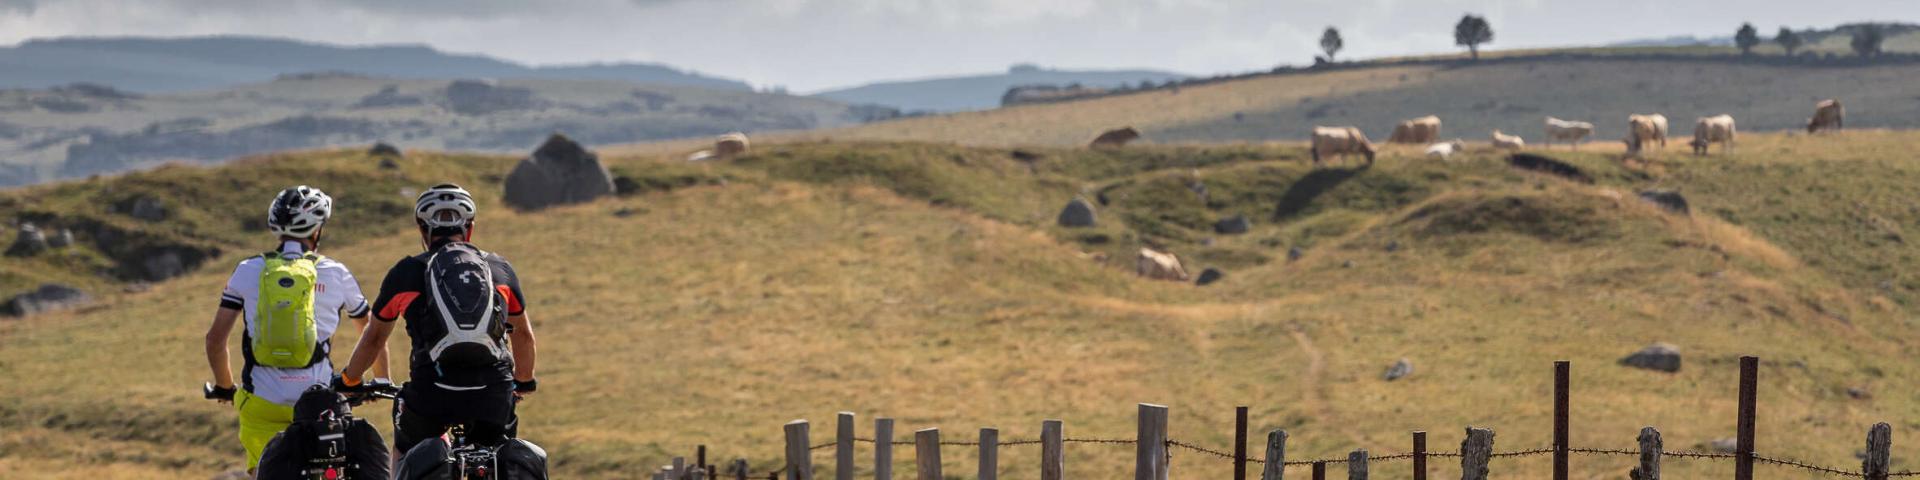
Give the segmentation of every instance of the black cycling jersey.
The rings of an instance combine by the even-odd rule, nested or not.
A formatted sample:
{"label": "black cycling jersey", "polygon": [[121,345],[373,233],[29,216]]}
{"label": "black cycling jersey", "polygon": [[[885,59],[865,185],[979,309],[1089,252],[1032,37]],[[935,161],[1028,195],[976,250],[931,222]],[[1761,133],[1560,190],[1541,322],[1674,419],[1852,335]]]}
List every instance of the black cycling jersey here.
{"label": "black cycling jersey", "polygon": [[[438,365],[431,359],[430,350],[445,333],[445,326],[432,309],[431,300],[422,297],[427,291],[427,261],[438,249],[402,259],[390,269],[382,283],[379,294],[373,305],[375,320],[392,322],[404,316],[411,343],[410,377],[412,383],[437,386],[452,391],[511,388],[513,365],[510,355],[489,367],[460,369]],[[483,251],[483,257],[491,264],[493,281],[505,300],[508,315],[524,314],[524,298],[516,275],[510,263],[498,255]]]}

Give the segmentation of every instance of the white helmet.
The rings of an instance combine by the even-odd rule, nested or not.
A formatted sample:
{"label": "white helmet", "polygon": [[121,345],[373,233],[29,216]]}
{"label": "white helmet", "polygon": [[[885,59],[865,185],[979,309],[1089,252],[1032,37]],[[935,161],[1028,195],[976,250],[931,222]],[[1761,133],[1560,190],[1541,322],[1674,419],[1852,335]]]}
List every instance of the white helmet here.
{"label": "white helmet", "polygon": [[465,228],[475,217],[476,205],[470,193],[457,185],[448,183],[437,185],[428,189],[417,197],[415,209],[416,218],[419,224],[430,229],[445,228]]}
{"label": "white helmet", "polygon": [[311,238],[330,217],[333,209],[332,199],[319,189],[301,185],[281,191],[270,205],[266,222],[269,231],[280,236],[296,238]]}

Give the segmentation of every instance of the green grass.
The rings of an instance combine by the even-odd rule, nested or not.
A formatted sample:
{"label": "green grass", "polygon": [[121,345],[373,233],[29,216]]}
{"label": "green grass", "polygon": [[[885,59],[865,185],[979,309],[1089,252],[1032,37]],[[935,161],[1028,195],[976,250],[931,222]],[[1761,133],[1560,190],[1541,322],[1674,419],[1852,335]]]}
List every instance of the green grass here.
{"label": "green grass", "polygon": [[[1291,458],[1335,457],[1359,447],[1378,454],[1405,451],[1408,430],[1430,430],[1435,450],[1452,448],[1466,424],[1496,428],[1500,451],[1541,447],[1549,440],[1551,360],[1574,361],[1574,444],[1627,449],[1641,425],[1660,426],[1669,449],[1686,449],[1733,433],[1736,358],[1762,355],[1760,451],[1845,467],[1873,421],[1920,429],[1920,404],[1907,395],[1916,335],[1905,277],[1883,290],[1879,280],[1915,269],[1906,245],[1885,235],[1919,220],[1905,209],[1919,165],[1901,154],[1916,133],[1860,131],[1822,137],[1748,135],[1736,155],[1695,158],[1670,150],[1645,167],[1596,149],[1549,153],[1589,172],[1596,186],[1511,170],[1497,154],[1476,152],[1444,163],[1390,148],[1373,168],[1310,169],[1298,146],[1154,147],[1104,151],[1046,148],[1005,149],[913,143],[823,142],[758,145],[754,154],[731,162],[690,164],[663,157],[613,157],[608,166],[640,189],[600,202],[531,213],[501,208],[492,175],[507,171],[507,158],[448,161],[482,184],[480,244],[515,261],[542,341],[542,391],[523,406],[523,434],[549,448],[557,476],[627,479],[705,443],[717,458],[746,457],[759,472],[778,466],[781,423],[812,418],[816,443],[830,435],[834,411],[850,411],[898,419],[897,435],[937,425],[947,439],[968,440],[977,426],[1000,426],[1003,440],[1037,437],[1040,419],[1063,418],[1074,437],[1131,437],[1134,402],[1170,404],[1173,437],[1220,449],[1230,444],[1233,405],[1251,405],[1253,429],[1288,428]],[[178,236],[232,242],[214,266],[141,293],[106,296],[100,308],[0,323],[0,460],[0,470],[54,478],[200,477],[238,464],[229,410],[201,401],[193,390],[206,375],[198,343],[225,267],[265,234],[238,230],[238,219]],[[346,233],[327,252],[359,270],[370,290],[381,267],[419,247],[410,231]],[[1228,273],[1208,288],[1134,277],[1132,252],[1149,243]],[[145,175],[218,178],[252,167],[260,184],[293,183],[322,153],[284,156],[224,168],[172,170],[119,178],[137,185]],[[1075,445],[1068,449],[1069,474],[1092,479],[1123,475],[1132,467],[1130,446]],[[1617,358],[1656,340],[1675,343],[1687,354],[1683,371],[1666,375],[1618,367]],[[1107,196],[1097,228],[1068,230],[1052,223],[1068,198]],[[1693,204],[1693,217],[1670,214],[1635,199],[1635,190],[1655,187],[1681,190]],[[1616,477],[1630,458],[1575,457],[1581,477]],[[1225,463],[1177,453],[1177,475],[1223,478]],[[1038,449],[1007,447],[1000,456],[1008,476],[1029,476]],[[1238,212],[1255,219],[1248,235],[1213,234],[1211,221]],[[1668,475],[1721,476],[1729,465],[1675,460]],[[1495,476],[1542,476],[1546,461],[1502,460]],[[1377,375],[1402,356],[1416,363],[1413,377],[1385,383]],[[1895,469],[1914,468],[1920,446],[1895,443]],[[971,451],[947,449],[947,471],[970,472]],[[442,167],[418,166],[397,182],[425,181]],[[912,452],[898,449],[896,472],[909,472]],[[1851,400],[1849,387],[1868,388],[1876,398]],[[385,406],[360,411],[384,426]],[[1450,462],[1434,461],[1434,475],[1454,475]],[[1206,201],[1188,186],[1206,184]]]}

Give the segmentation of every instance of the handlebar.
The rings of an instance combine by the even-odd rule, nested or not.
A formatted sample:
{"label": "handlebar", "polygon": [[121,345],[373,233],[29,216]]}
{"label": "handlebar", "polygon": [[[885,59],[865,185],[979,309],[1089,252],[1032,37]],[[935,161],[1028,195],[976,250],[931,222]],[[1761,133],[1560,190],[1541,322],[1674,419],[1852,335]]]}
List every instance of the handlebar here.
{"label": "handlebar", "polygon": [[[367,402],[383,399],[392,400],[397,398],[400,388],[387,379],[373,379],[364,384],[358,392],[343,392],[350,406],[357,407]],[[205,399],[232,402],[237,389],[221,389],[208,382],[203,384],[202,392]]]}

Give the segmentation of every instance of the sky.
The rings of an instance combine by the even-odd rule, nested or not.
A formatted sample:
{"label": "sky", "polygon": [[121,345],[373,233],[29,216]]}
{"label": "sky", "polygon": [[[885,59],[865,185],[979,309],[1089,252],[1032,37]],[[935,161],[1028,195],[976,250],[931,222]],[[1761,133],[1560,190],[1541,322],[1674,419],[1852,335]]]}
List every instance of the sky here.
{"label": "sky", "polygon": [[264,35],[340,44],[425,44],[450,52],[483,54],[535,65],[629,61],[652,62],[804,93],[885,80],[996,72],[1025,61],[1053,68],[1153,68],[1197,75],[1232,73],[1311,63],[1323,29],[1337,26],[1345,40],[1342,59],[1458,51],[1451,40],[1451,25],[1467,12],[1486,16],[1496,33],[1490,49],[1582,45],[1682,35],[1729,36],[1741,22],[1753,22],[1766,37],[1783,25],[1800,28],[1866,20],[1920,22],[1919,0],[818,0],[0,0],[0,44],[57,36],[125,36]]}

